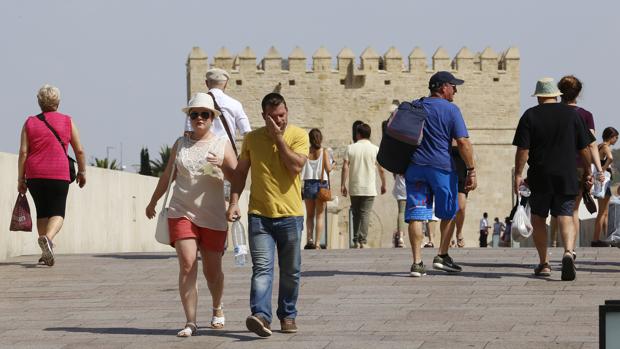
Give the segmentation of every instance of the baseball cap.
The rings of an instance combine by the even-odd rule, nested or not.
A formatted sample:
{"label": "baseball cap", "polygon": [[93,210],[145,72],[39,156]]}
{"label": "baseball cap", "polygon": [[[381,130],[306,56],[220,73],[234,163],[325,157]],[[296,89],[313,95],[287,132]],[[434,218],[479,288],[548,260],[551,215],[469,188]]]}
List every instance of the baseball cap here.
{"label": "baseball cap", "polygon": [[456,85],[460,85],[464,83],[464,80],[458,79],[452,74],[446,71],[439,71],[432,76],[429,81],[429,89],[434,89],[440,86],[445,83]]}

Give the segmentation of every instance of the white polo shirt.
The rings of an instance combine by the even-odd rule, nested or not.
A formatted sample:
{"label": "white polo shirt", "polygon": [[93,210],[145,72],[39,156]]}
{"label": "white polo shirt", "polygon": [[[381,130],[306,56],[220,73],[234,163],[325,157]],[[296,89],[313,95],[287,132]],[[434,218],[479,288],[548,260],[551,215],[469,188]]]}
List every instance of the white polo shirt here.
{"label": "white polo shirt", "polygon": [[348,191],[351,196],[377,196],[376,181],[376,158],[379,147],[373,144],[367,139],[362,139],[348,146],[345,153],[345,158],[349,163],[349,185]]}

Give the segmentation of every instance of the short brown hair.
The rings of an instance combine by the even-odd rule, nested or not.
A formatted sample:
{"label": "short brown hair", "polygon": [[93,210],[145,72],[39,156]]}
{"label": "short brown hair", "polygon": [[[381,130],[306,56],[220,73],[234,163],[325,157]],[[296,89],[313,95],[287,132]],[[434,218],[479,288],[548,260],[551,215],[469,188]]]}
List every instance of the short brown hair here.
{"label": "short brown hair", "polygon": [[561,99],[566,102],[570,102],[576,100],[580,93],[582,89],[582,84],[579,79],[572,75],[567,75],[562,78],[558,83],[558,88],[562,93]]}
{"label": "short brown hair", "polygon": [[356,129],[356,133],[362,138],[360,139],[369,139],[371,135],[371,126],[365,123],[361,123],[363,124],[358,125]]}

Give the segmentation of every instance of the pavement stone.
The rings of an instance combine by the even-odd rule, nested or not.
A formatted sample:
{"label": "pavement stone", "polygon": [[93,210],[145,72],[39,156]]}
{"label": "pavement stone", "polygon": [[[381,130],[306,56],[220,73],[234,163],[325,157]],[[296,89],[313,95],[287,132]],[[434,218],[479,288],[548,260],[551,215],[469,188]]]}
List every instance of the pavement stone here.
{"label": "pavement stone", "polygon": [[[177,289],[178,264],[174,253],[132,253],[81,255],[58,255],[56,265],[52,268],[36,265],[37,256],[20,256],[0,263],[0,349],[148,348],[278,348],[297,349],[314,348],[329,349],[352,348],[481,348],[485,349],[534,348],[598,348],[598,306],[608,299],[620,298],[617,291],[620,284],[620,251],[614,248],[584,248],[579,250],[577,280],[570,282],[560,282],[560,249],[551,249],[552,278],[536,278],[531,274],[537,259],[534,249],[488,249],[469,248],[451,250],[450,254],[465,270],[459,274],[449,274],[430,269],[424,278],[411,278],[408,274],[411,260],[410,249],[316,250],[302,251],[302,273],[297,334],[281,334],[277,321],[273,324],[274,334],[268,339],[259,338],[245,328],[245,319],[249,313],[250,267],[234,267],[231,254],[224,256],[226,329],[214,330],[207,327],[210,316],[210,299],[204,278],[199,283],[199,335],[185,340],[174,336],[185,321]],[[430,266],[436,250],[423,249],[424,262]]]}

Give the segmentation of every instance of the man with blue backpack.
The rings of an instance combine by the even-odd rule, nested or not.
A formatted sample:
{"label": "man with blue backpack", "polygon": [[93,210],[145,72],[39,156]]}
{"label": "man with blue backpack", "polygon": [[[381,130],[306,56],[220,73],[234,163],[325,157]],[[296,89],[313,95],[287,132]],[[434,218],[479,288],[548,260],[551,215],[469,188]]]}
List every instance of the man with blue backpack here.
{"label": "man with blue backpack", "polygon": [[458,178],[454,164],[451,158],[451,149],[452,139],[456,140],[458,150],[467,167],[466,190],[470,191],[475,189],[477,185],[473,151],[466,126],[459,108],[452,102],[457,89],[464,82],[445,70],[434,74],[429,81],[430,96],[413,102],[413,106],[422,107],[426,115],[423,125],[423,134],[419,144],[411,156],[411,160],[405,173],[407,196],[405,219],[408,224],[409,237],[412,248],[413,262],[410,271],[410,276],[419,277],[427,273],[422,259],[421,246],[424,237],[422,227],[423,222],[432,219],[433,211],[440,220],[441,239],[438,254],[433,261],[433,268],[449,272],[459,272],[463,269],[447,254],[454,227],[454,220],[458,207]]}

